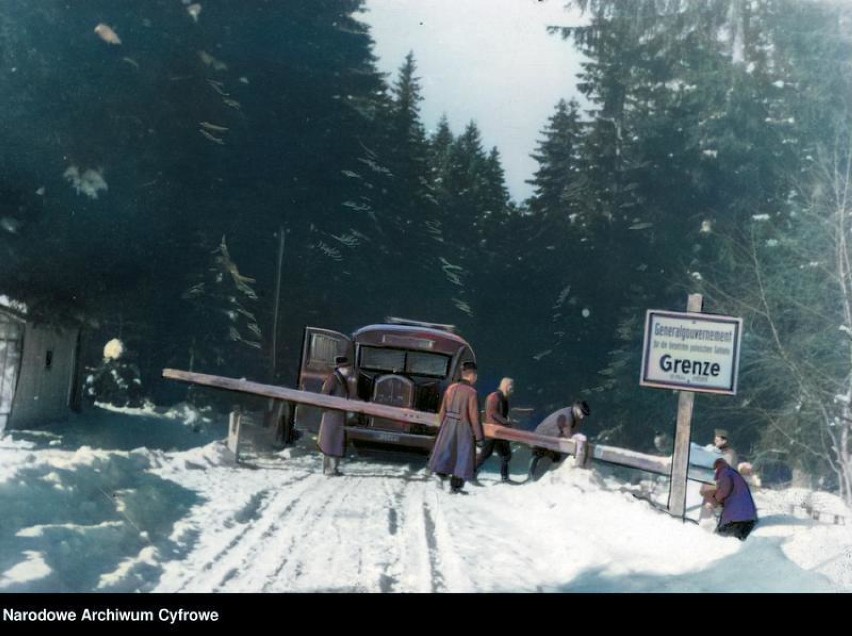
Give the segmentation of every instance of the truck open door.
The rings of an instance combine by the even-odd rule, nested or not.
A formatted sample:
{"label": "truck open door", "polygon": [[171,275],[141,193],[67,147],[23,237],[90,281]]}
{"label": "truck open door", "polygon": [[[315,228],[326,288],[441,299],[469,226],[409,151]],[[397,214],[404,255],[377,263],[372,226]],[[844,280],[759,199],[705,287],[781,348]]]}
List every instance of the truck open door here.
{"label": "truck open door", "polygon": [[[339,332],[322,328],[306,327],[304,333],[297,389],[319,393],[325,380],[335,367],[335,357],[346,356],[354,363],[354,344],[351,338]],[[304,405],[297,405],[295,412],[295,425],[299,428],[317,431],[322,413],[322,409]],[[350,387],[354,395],[354,386]]]}

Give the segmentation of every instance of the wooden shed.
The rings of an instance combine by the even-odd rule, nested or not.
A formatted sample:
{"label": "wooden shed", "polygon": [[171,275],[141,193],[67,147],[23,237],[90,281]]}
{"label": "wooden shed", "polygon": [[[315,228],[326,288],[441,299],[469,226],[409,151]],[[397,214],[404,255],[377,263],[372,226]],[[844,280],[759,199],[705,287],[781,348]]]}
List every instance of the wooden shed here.
{"label": "wooden shed", "polygon": [[34,325],[25,314],[13,308],[0,305],[0,433],[6,428],[19,428],[65,419],[71,409],[79,408],[79,368],[80,328]]}

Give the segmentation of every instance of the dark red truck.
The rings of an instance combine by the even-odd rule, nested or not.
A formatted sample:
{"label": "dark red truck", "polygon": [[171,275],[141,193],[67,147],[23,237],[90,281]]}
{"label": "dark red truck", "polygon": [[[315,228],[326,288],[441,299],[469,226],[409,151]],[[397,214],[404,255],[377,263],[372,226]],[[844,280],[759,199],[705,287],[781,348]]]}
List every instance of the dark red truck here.
{"label": "dark red truck", "polygon": [[[354,376],[351,381],[350,394],[353,399],[428,412],[438,412],[445,389],[453,382],[459,379],[461,366],[464,361],[475,361],[475,355],[469,343],[456,333],[453,326],[387,317],[386,322],[362,327],[349,336],[332,330],[310,327],[305,328],[298,384],[300,390],[319,392],[324,380],[333,369],[336,356],[347,356],[354,364]],[[431,450],[437,430],[420,424],[399,422],[371,416],[353,414],[347,430],[349,440],[418,448]],[[300,404],[295,410],[295,423],[298,428],[316,430],[322,410]]]}

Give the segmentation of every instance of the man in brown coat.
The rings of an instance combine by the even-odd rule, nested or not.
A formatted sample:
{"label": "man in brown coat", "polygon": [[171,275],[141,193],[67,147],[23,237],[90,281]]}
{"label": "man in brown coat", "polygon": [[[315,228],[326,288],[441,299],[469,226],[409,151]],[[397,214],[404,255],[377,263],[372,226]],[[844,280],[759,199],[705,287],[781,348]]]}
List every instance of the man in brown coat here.
{"label": "man in brown coat", "polygon": [[477,394],[474,385],[477,379],[477,368],[475,362],[465,362],[462,366],[462,379],[447,388],[439,412],[440,428],[428,464],[430,470],[443,478],[447,475],[451,475],[451,493],[467,494],[462,489],[465,481],[474,479],[476,456],[476,446],[484,440],[484,436],[480,421]]}
{"label": "man in brown coat", "polygon": [[[508,398],[514,393],[514,382],[512,378],[505,377],[501,381],[498,389],[487,396],[485,410],[485,422],[506,427],[512,427],[512,422],[508,419],[509,405]],[[486,439],[476,462],[476,471],[478,471],[484,463],[496,450],[501,462],[500,472],[502,482],[509,482],[509,464],[512,454],[509,440]]]}
{"label": "man in brown coat", "polygon": [[[344,456],[346,443],[345,430],[346,412],[328,409],[324,411],[320,425],[318,439],[318,444],[324,456],[323,461],[323,474],[331,476],[342,475],[338,469],[339,459]],[[349,388],[347,378],[351,374],[352,364],[346,357],[340,356],[335,359],[336,368],[326,379],[321,390],[321,394],[349,398]]]}

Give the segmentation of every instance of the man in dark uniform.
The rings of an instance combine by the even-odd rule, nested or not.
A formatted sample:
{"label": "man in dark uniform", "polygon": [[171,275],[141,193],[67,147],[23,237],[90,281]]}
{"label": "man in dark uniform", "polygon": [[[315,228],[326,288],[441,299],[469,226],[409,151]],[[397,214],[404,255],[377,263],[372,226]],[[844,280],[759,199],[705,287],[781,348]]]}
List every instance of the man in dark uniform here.
{"label": "man in dark uniform", "polygon": [[[568,438],[574,437],[578,432],[582,421],[590,414],[590,406],[584,401],[576,400],[571,407],[556,412],[540,423],[534,432],[541,435]],[[533,447],[531,460],[528,473],[528,478],[531,482],[535,477],[536,466],[543,457],[549,457],[555,464],[563,460],[564,454],[548,449],[540,447]]]}
{"label": "man in dark uniform", "polygon": [[428,464],[430,470],[443,478],[447,475],[451,475],[451,493],[467,494],[462,490],[465,480],[473,480],[476,457],[476,446],[485,439],[479,418],[478,398],[474,385],[477,379],[477,368],[475,362],[469,361],[462,364],[462,379],[447,388],[439,412],[440,428]]}
{"label": "man in dark uniform", "polygon": [[[318,439],[318,444],[323,454],[323,474],[331,476],[342,475],[338,469],[339,459],[344,456],[346,443],[345,430],[346,413],[342,411],[329,409],[324,411],[320,425]],[[335,359],[335,369],[326,379],[321,390],[321,394],[349,398],[349,387],[347,379],[351,372],[352,366],[350,361],[345,356],[340,356]]]}
{"label": "man in dark uniform", "polygon": [[[505,377],[501,381],[498,389],[487,396],[485,410],[485,422],[506,427],[512,427],[512,422],[508,419],[509,407],[508,398],[514,393],[514,382],[512,378]],[[509,471],[509,464],[512,454],[509,440],[486,439],[478,456],[476,466],[477,473],[488,458],[496,451],[501,461],[500,471],[502,482],[510,482]]]}

